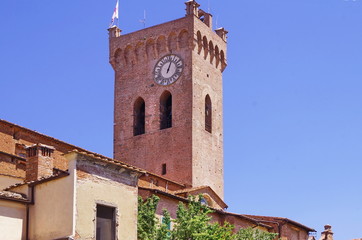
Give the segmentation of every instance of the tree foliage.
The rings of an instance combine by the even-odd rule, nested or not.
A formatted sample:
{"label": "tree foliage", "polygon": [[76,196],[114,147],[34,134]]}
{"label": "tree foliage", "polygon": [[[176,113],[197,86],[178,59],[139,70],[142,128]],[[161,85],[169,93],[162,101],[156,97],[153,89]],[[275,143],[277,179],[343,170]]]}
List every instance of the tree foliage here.
{"label": "tree foliage", "polygon": [[[226,222],[223,226],[218,223],[210,223],[211,219],[210,215],[213,211],[201,202],[202,196],[194,197],[190,197],[187,206],[183,203],[179,203],[176,215],[176,219],[172,220],[168,211],[163,209],[163,217],[161,223],[156,217],[156,211],[159,200],[158,196],[152,196],[144,201],[139,197],[138,218],[138,239],[141,240],[273,240],[278,234],[263,231],[251,228],[241,229],[236,233],[233,232],[234,226]],[[170,228],[171,222],[173,223],[173,229]]]}

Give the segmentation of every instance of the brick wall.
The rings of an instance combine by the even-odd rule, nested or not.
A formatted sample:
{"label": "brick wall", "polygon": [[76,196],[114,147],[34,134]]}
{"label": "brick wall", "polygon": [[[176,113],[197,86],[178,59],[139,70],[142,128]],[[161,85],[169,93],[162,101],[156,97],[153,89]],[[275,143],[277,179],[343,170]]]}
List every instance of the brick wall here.
{"label": "brick wall", "polygon": [[[162,164],[166,164],[167,172],[164,177],[191,186],[209,185],[223,198],[222,101],[222,79],[221,72],[226,64],[221,64],[220,52],[225,53],[226,43],[208,26],[193,14],[186,17],[118,37],[110,37],[110,62],[115,70],[114,149],[114,158],[162,175]],[[168,86],[161,86],[156,84],[153,79],[153,69],[158,60],[163,56],[170,53],[179,55],[184,61],[184,69],[180,78],[174,83]],[[160,130],[160,97],[165,90],[172,94],[172,128]],[[133,136],[134,103],[140,96],[145,102],[145,134]],[[211,134],[205,130],[205,95],[210,94],[213,106],[213,130]],[[208,38],[206,45],[199,50],[198,33]],[[111,36],[117,36],[115,27],[109,31]],[[218,49],[216,54],[214,49]]]}

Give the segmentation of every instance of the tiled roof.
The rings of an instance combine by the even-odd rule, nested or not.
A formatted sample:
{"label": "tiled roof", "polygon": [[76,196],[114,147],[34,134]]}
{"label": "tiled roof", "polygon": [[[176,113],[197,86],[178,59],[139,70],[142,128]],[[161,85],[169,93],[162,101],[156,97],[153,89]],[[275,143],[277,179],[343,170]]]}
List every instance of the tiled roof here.
{"label": "tiled roof", "polygon": [[222,200],[224,199],[221,199],[219,195],[209,186],[198,186],[200,187],[195,187],[191,188],[183,189],[172,192],[177,195],[180,194],[184,193],[188,193],[204,189],[209,189],[215,196],[221,203],[222,201],[223,206],[220,207],[224,208],[228,208],[227,204]]}
{"label": "tiled roof", "polygon": [[147,172],[145,173],[162,179],[164,179],[166,181],[170,182],[174,184],[179,185],[179,187],[180,187],[184,188],[185,186],[186,185],[179,182],[177,182],[173,180],[171,180],[160,175],[156,174],[152,172],[150,172],[146,170],[143,170]]}
{"label": "tiled roof", "polygon": [[88,151],[79,147],[68,143],[63,141],[38,132],[34,130],[29,129],[24,127],[7,121],[2,119],[0,119],[0,123],[3,123],[11,126],[16,127],[21,129],[35,134],[42,137],[47,138],[49,139],[65,145],[69,145],[67,146],[84,151]]}
{"label": "tiled roof", "polygon": [[198,186],[200,187],[195,187],[189,188],[178,190],[173,192],[174,194],[178,194],[187,193],[203,189],[207,188],[211,188],[208,186]]}
{"label": "tiled roof", "polygon": [[247,216],[256,219],[259,221],[271,221],[282,222],[289,223],[302,228],[310,232],[316,232],[316,230],[308,227],[302,224],[295,221],[291,220],[287,218],[279,217],[264,216],[252,215],[248,215],[248,214],[244,216]]}
{"label": "tiled roof", "polygon": [[74,152],[82,155],[94,158],[98,160],[112,164],[135,171],[142,173],[146,173],[146,171],[144,170],[133,166],[117,160],[100,155],[101,154],[96,154],[84,151],[84,153],[82,150],[82,152],[75,149],[74,150],[69,152],[70,153]]}
{"label": "tiled roof", "polygon": [[182,186],[184,186],[184,184],[179,183],[156,174],[136,167],[129,164],[124,163],[124,162],[109,158],[97,153],[92,152],[74,145],[68,143],[58,139],[49,136],[30,129],[24,127],[7,121],[6,120],[0,119],[0,123],[3,123],[11,126],[16,127],[21,129],[35,134],[42,137],[58,142],[58,143],[66,145],[74,149],[73,151],[78,151],[79,153],[94,157],[100,159],[107,160],[105,161],[123,164],[124,167],[137,171],[155,176],[165,179],[165,180],[176,184]]}
{"label": "tiled roof", "polygon": [[68,176],[69,174],[68,172],[58,169],[55,168],[53,174],[47,177],[43,177],[37,180],[25,182],[19,183],[14,184],[4,189],[6,191],[23,185],[27,185],[31,186],[39,184],[53,180],[63,177]]}
{"label": "tiled roof", "polygon": [[[258,220],[248,216],[241,214],[237,214],[228,212],[223,210],[217,209],[210,207],[212,210],[220,214],[226,215],[230,215],[235,216],[254,223],[256,225],[261,226],[266,228],[271,229],[272,227],[259,221]],[[152,191],[156,193],[159,193],[166,196],[177,199],[184,202],[188,202],[190,200],[189,199],[173,194],[180,191],[170,191],[166,192],[158,188],[150,187],[139,187],[139,189],[147,190]],[[204,186],[202,187],[197,187],[192,189],[202,189],[206,187]]]}
{"label": "tiled roof", "polygon": [[156,174],[140,168],[134,166],[124,162],[107,157],[96,153],[94,153],[87,151],[80,151],[76,149],[73,150],[68,153],[74,152],[87,156],[95,158],[99,160],[107,162],[118,165],[131,170],[140,172],[146,174],[152,175],[163,179],[169,182],[171,182],[175,184],[181,186],[179,187],[184,187],[184,184],[179,183],[172,180],[168,179]]}
{"label": "tiled roof", "polygon": [[9,191],[0,191],[0,199],[13,200],[25,202],[29,200],[27,198],[26,196],[22,194]]}
{"label": "tiled roof", "polygon": [[24,161],[26,161],[26,159],[17,155],[16,155],[2,151],[0,151],[0,154],[3,154],[8,156],[11,157]]}
{"label": "tiled roof", "polygon": [[162,190],[158,188],[150,187],[139,187],[141,186],[137,187],[140,189],[152,191],[156,193],[160,193],[160,194],[168,196],[172,198],[175,198],[181,201],[186,202],[188,201],[188,199],[180,196],[178,196],[169,191],[166,191],[168,192]]}
{"label": "tiled roof", "polygon": [[263,223],[257,219],[251,217],[247,215],[234,213],[228,212],[223,210],[219,210],[215,209],[216,212],[218,212],[222,214],[229,215],[241,218],[245,220],[246,220],[250,221],[259,226],[260,226],[264,227],[268,229],[272,229],[272,227],[271,226],[264,223]]}

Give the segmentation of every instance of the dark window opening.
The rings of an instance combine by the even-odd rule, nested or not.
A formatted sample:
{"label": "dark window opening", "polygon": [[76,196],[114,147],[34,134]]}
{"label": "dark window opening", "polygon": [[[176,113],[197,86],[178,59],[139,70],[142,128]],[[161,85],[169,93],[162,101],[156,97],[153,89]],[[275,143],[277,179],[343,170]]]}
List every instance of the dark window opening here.
{"label": "dark window opening", "polygon": [[205,130],[209,132],[210,134],[212,131],[212,107],[211,100],[208,94],[205,99]]}
{"label": "dark window opening", "polygon": [[[171,230],[171,222],[170,221],[166,221],[166,218],[164,217],[162,217],[162,224],[165,224],[167,229],[170,230]],[[170,232],[169,233],[168,231],[167,236],[170,236]]]}
{"label": "dark window opening", "polygon": [[140,135],[145,133],[145,103],[143,99],[142,98],[138,98],[135,103],[134,106],[134,136]]}
{"label": "dark window opening", "polygon": [[203,197],[201,197],[200,202],[202,205],[208,205],[208,204],[207,200]]}
{"label": "dark window opening", "polygon": [[172,96],[170,92],[167,91],[163,93],[160,99],[160,129],[172,128]]}
{"label": "dark window opening", "polygon": [[115,240],[115,208],[102,205],[97,205],[96,230],[96,240]]}
{"label": "dark window opening", "polygon": [[167,172],[167,168],[166,164],[162,164],[162,175],[165,175]]}

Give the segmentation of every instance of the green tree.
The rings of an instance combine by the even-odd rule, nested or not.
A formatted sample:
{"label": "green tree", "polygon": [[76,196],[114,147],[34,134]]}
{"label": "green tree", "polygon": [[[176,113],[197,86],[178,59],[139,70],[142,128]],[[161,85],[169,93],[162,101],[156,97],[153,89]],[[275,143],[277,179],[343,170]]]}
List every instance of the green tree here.
{"label": "green tree", "polygon": [[244,229],[242,228],[238,231],[236,235],[236,239],[241,240],[271,240],[275,239],[278,235],[277,233],[273,233],[262,231],[258,229],[254,229],[250,227]]}
{"label": "green tree", "polygon": [[227,222],[222,225],[218,223],[211,223],[211,217],[210,215],[213,211],[201,202],[202,198],[201,195],[197,197],[190,197],[187,206],[183,203],[179,203],[176,215],[176,219],[172,220],[174,224],[172,231],[170,228],[171,220],[169,212],[167,210],[163,210],[163,219],[161,224],[155,216],[155,215],[159,199],[157,196],[153,196],[144,201],[139,197],[138,228],[138,239],[141,240],[273,240],[278,234],[267,232],[252,228],[240,229],[236,234],[233,232],[234,226]]}
{"label": "green tree", "polygon": [[156,240],[158,220],[155,215],[157,207],[159,201],[159,197],[152,195],[152,196],[148,198],[147,198],[145,202],[141,197],[138,197],[138,223],[137,228],[138,232],[138,239],[141,240]]}

